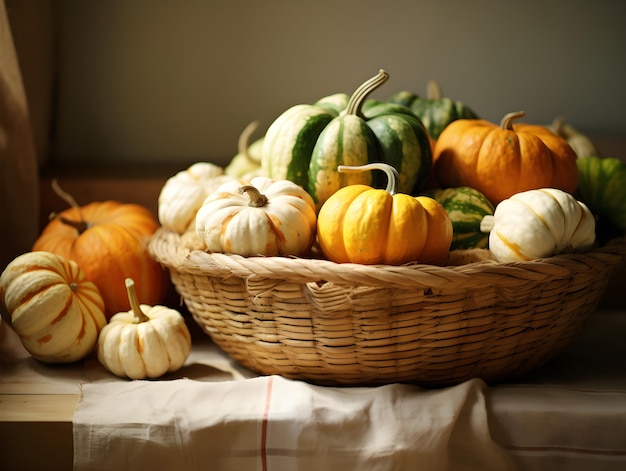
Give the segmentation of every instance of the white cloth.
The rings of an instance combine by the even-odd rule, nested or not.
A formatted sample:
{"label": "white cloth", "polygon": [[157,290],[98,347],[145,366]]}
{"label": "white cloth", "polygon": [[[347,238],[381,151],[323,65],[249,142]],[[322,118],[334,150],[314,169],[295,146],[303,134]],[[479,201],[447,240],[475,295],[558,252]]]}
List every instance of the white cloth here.
{"label": "white cloth", "polygon": [[483,392],[486,385],[480,380],[472,380],[453,387],[436,390],[425,390],[414,386],[394,384],[372,388],[333,388],[316,386],[275,376],[209,383],[195,380],[113,382],[83,385],[81,398],[74,417],[74,470],[205,470],[343,470],[492,470],[505,471],[514,468],[508,454],[491,440]]}

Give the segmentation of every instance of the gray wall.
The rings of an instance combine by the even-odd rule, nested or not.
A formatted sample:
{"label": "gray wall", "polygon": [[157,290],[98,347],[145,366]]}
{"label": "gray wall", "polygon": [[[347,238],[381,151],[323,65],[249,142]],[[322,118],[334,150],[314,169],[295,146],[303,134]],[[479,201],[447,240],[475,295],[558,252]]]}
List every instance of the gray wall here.
{"label": "gray wall", "polygon": [[626,2],[615,0],[532,0],[519,2],[491,0],[284,1],[116,0],[101,1],[63,0],[60,9],[58,97],[52,153],[58,163],[125,162],[184,165],[201,159],[224,163],[236,152],[237,136],[249,121],[260,119],[263,131],[285,108],[337,92],[348,92],[382,68],[389,72],[390,80],[372,96],[384,99],[402,88],[424,94],[428,79],[437,79],[446,95],[466,102],[482,117],[497,122],[507,111],[526,110],[526,122],[547,123],[560,114],[577,129],[603,139],[626,139],[626,67],[624,62]]}

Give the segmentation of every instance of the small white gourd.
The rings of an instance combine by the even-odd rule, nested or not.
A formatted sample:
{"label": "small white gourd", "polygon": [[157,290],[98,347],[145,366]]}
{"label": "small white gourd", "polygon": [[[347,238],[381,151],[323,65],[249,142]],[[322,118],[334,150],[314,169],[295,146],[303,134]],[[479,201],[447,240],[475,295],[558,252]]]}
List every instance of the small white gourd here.
{"label": "small white gourd", "polygon": [[234,179],[233,175],[225,175],[222,167],[208,162],[196,162],[186,169],[169,178],[161,189],[158,199],[158,215],[159,221],[162,226],[179,234],[183,234],[188,231],[193,230],[196,213],[207,196],[223,183]]}
{"label": "small white gourd", "polygon": [[489,233],[489,249],[497,261],[502,262],[527,261],[563,253],[586,251],[595,244],[595,219],[587,206],[565,191],[551,188],[542,188],[518,193],[498,204],[493,215],[485,216],[481,223],[481,231]]}
{"label": "small white gourd", "polygon": [[176,310],[161,305],[151,306],[138,303],[133,280],[125,279],[131,310],[115,314],[99,334],[97,352],[98,360],[106,369],[117,376],[133,379],[158,378],[166,373],[178,370],[183,366],[191,351],[191,337],[182,315]]}
{"label": "small white gourd", "polygon": [[238,181],[227,182],[207,198],[196,214],[196,233],[199,239],[204,242],[207,251],[238,254],[245,256],[261,255],[268,256],[298,256],[306,252],[311,246],[315,237],[317,220],[314,203],[310,195],[300,186],[288,180],[277,180],[259,176],[244,184]]}

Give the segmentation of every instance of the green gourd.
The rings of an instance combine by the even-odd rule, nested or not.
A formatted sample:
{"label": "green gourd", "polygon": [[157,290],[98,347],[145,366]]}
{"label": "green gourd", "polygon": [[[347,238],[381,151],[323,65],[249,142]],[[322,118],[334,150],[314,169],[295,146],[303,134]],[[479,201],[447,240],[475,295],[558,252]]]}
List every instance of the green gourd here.
{"label": "green gourd", "polygon": [[420,120],[408,108],[395,104],[367,100],[368,95],[388,80],[389,75],[382,69],[378,74],[365,82],[350,96],[340,93],[325,97],[313,104],[299,104],[288,109],[276,118],[265,134],[261,157],[262,168],[269,178],[291,180],[306,189],[313,198],[318,209],[331,195],[344,186],[355,184],[375,185],[369,172],[353,174],[341,174],[336,170],[339,165],[358,166],[373,162],[383,162],[393,166],[399,173],[398,190],[408,193],[428,175],[432,162],[432,155],[427,132]]}
{"label": "green gourd", "polygon": [[444,128],[457,119],[477,119],[478,117],[475,112],[461,101],[451,99],[442,95],[441,89],[437,81],[431,80],[427,86],[427,95],[425,98],[408,91],[401,91],[392,96],[388,101],[406,106],[419,117],[433,139],[437,139]]}
{"label": "green gourd", "polygon": [[607,223],[621,233],[626,233],[626,163],[616,158],[590,156],[576,159],[576,163],[579,171],[578,186],[576,192],[576,196],[585,203],[603,226]]}
{"label": "green gourd", "polygon": [[495,207],[480,191],[470,187],[465,186],[456,188],[436,189],[424,192],[424,195],[429,196],[439,202],[447,212],[452,222],[453,230],[453,236],[450,250],[461,249],[484,248],[488,246],[489,235],[481,231],[480,224],[484,217],[488,215],[493,215]]}

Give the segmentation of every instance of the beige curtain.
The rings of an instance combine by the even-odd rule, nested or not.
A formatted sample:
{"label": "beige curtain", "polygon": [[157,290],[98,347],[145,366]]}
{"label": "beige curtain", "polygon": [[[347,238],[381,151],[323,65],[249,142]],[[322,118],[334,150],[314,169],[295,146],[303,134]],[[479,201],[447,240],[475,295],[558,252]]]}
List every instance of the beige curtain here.
{"label": "beige curtain", "polygon": [[29,251],[38,233],[39,194],[38,187],[38,163],[30,121],[26,97],[4,0],[0,0],[0,271],[19,254]]}

